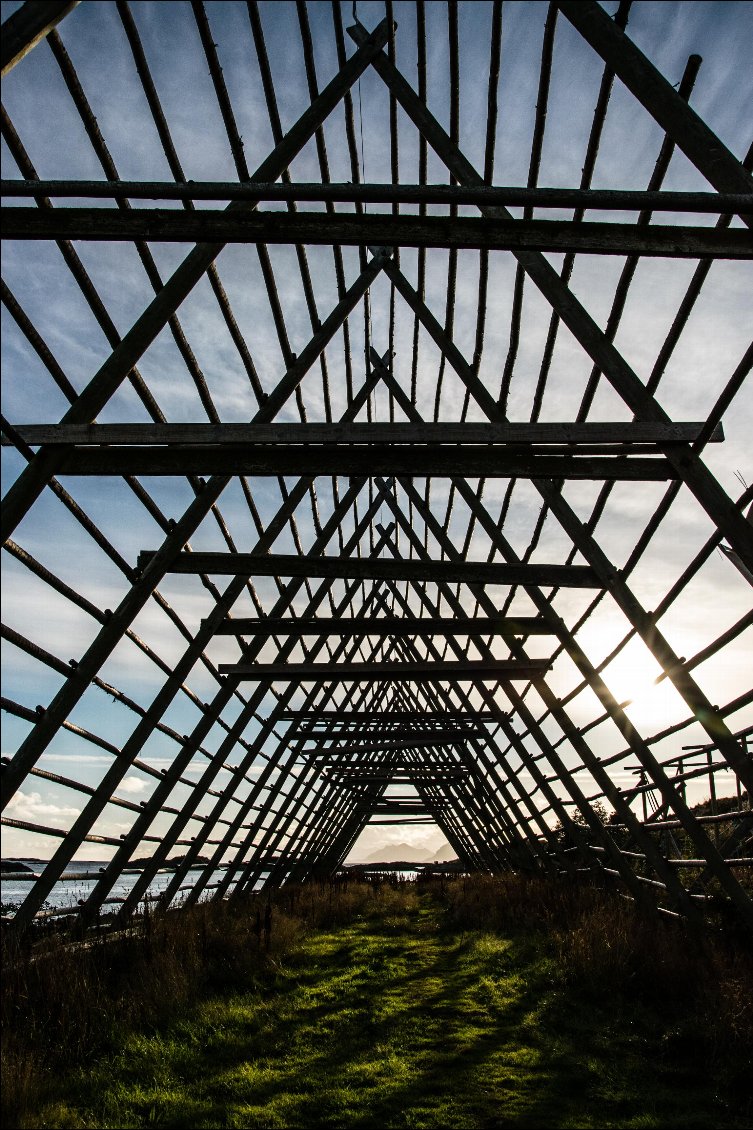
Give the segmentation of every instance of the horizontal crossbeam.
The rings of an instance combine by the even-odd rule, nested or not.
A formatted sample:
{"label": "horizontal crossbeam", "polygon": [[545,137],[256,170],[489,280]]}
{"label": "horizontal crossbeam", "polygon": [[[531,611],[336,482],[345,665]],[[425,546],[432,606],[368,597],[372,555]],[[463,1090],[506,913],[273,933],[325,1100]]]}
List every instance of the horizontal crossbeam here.
{"label": "horizontal crossbeam", "polygon": [[342,787],[355,788],[364,785],[409,784],[415,783],[426,786],[438,784],[451,783],[455,781],[467,780],[469,773],[461,770],[454,773],[439,774],[435,776],[428,775],[418,776],[407,774],[365,774],[361,776],[339,776],[333,771],[327,769],[325,776]]}
{"label": "horizontal crossbeam", "polygon": [[[332,744],[315,749],[306,748],[297,750],[298,755],[313,760],[320,758],[339,759],[346,755],[379,754],[389,751],[412,750],[419,748],[439,748],[448,753],[462,743],[464,750],[468,741],[488,738],[488,733],[484,729],[470,730],[472,729],[455,731],[439,731],[422,733],[418,731],[413,735],[402,730],[386,731],[384,739],[378,731],[368,731],[362,734],[350,731],[328,735],[319,734],[303,738],[303,740],[322,742],[332,740]],[[339,746],[337,742],[352,741],[367,743],[346,747]],[[393,741],[389,740],[394,735],[406,735]]]}
{"label": "horizontal crossbeam", "polygon": [[457,771],[467,775],[470,771],[456,761],[434,761],[417,763],[400,758],[390,759],[388,763],[382,762],[361,763],[357,761],[345,762],[334,761],[328,765],[321,765],[329,774],[348,775],[355,777],[397,773],[409,775],[411,779],[416,776],[453,773]]}
{"label": "horizontal crossbeam", "polygon": [[[14,424],[15,433],[32,447],[42,445],[131,445],[142,446],[174,444],[370,444],[535,444],[548,445],[617,444],[626,445],[695,442],[706,427],[703,422],[664,422],[648,421],[616,422],[536,422],[412,423],[283,423],[69,424]],[[707,442],[720,442],[724,437],[722,426],[717,424]],[[2,444],[12,442],[3,436]]]}
{"label": "horizontal crossbeam", "polygon": [[[360,723],[351,725],[332,723],[329,729],[313,729],[291,726],[287,735],[297,741],[314,742],[338,742],[346,740],[365,741],[399,738],[413,739],[415,735],[424,732],[433,737],[447,732],[442,730],[441,723],[425,723],[426,730],[422,730],[418,721],[414,730],[410,725],[380,726]],[[463,725],[460,720],[455,720],[453,729],[465,738],[488,737],[487,729],[475,724]],[[303,749],[303,753],[312,752]],[[450,717],[449,722],[454,722]]]}
{"label": "horizontal crossbeam", "polygon": [[503,617],[495,618],[480,616],[464,618],[361,618],[281,619],[241,618],[224,620],[215,630],[215,635],[236,636],[246,635],[303,636],[356,636],[471,635],[496,635],[505,637],[553,634],[551,626],[538,617]]}
{"label": "horizontal crossbeam", "polygon": [[429,803],[405,801],[390,802],[385,800],[376,802],[373,812],[394,815],[398,815],[402,813],[425,813],[436,810],[444,811],[452,806],[444,800],[433,800]]}
{"label": "horizontal crossbeam", "polygon": [[[433,730],[412,732],[404,729],[363,731],[345,730],[339,732],[293,735],[294,740],[320,743],[331,742],[318,748],[301,748],[297,750],[298,755],[311,759],[322,757],[338,758],[345,754],[381,753],[390,750],[414,750],[419,747],[439,747],[448,753],[471,740],[488,740],[488,732],[482,728],[473,729],[469,728],[450,731]],[[338,744],[345,741],[361,743],[347,750]]]}
{"label": "horizontal crossbeam", "polygon": [[343,776],[359,780],[366,776],[371,777],[387,776],[391,778],[397,773],[411,779],[442,777],[457,775],[467,776],[471,773],[467,766],[451,760],[413,762],[401,758],[367,762],[334,760],[329,763],[321,763],[320,767],[325,769],[330,775]]}
{"label": "horizontal crossbeam", "polygon": [[440,680],[465,681],[494,681],[502,679],[530,680],[541,677],[551,664],[547,659],[533,659],[522,663],[512,660],[476,660],[440,662],[419,660],[408,663],[377,662],[365,663],[253,663],[221,664],[217,667],[221,674],[247,679],[267,681],[319,681],[356,682],[380,679],[391,681]]}
{"label": "horizontal crossbeam", "polygon": [[[289,739],[301,742],[320,744],[330,742],[329,749],[336,750],[338,742],[353,741],[374,743],[389,740],[408,740],[408,747],[422,734],[431,739],[447,739],[448,734],[458,735],[460,739],[487,738],[489,733],[484,727],[482,719],[465,722],[461,719],[449,717],[444,722],[428,720],[422,723],[418,721],[403,723],[397,721],[392,725],[382,725],[378,723],[328,723],[325,728],[316,728],[312,726],[292,724],[288,731]],[[312,753],[312,749],[301,749],[302,754]]]}
{"label": "horizontal crossbeam", "polygon": [[[309,758],[328,758],[367,754],[395,750],[413,749],[417,747],[442,747],[446,745],[465,741],[472,737],[481,736],[480,732],[471,732],[460,730],[418,732],[409,735],[404,739],[373,741],[373,732],[367,735],[368,746],[343,746],[334,744],[316,749],[307,749],[300,751]],[[331,740],[336,743],[343,740],[353,741],[353,734],[347,733],[340,735],[331,735]]]}
{"label": "horizontal crossbeam", "polygon": [[[379,826],[402,826],[406,824],[435,824],[435,820],[432,816],[422,815],[417,815],[411,816],[407,814],[400,818],[395,819],[391,818],[378,819],[372,816],[368,821],[368,827]],[[416,868],[421,868],[425,865],[417,864]],[[415,865],[409,864],[410,868]]]}
{"label": "horizontal crossbeam", "polygon": [[191,211],[144,208],[129,210],[72,207],[45,209],[15,206],[2,209],[2,221],[5,239],[106,240],[233,244],[238,243],[341,245],[392,247],[402,246],[566,253],[744,259],[753,257],[753,241],[746,231],[730,228],[674,226],[550,220],[500,220],[488,217],[441,217],[271,212],[245,213],[211,209]]}
{"label": "horizontal crossbeam", "polygon": [[427,711],[394,710],[394,703],[389,703],[383,711],[361,710],[318,710],[314,709],[286,711],[280,714],[280,721],[304,721],[324,725],[335,723],[347,723],[355,725],[374,722],[387,725],[391,722],[400,725],[410,722],[425,724],[430,722],[443,723],[450,721],[496,722],[496,715],[490,712],[467,710]]}
{"label": "horizontal crossbeam", "polygon": [[360,476],[393,475],[424,477],[510,478],[653,481],[665,481],[676,478],[678,473],[663,456],[657,458],[617,455],[591,456],[532,454],[485,446],[426,445],[414,447],[383,444],[367,446],[318,445],[295,448],[260,445],[252,449],[226,446],[168,447],[72,448],[61,453],[57,476],[137,476],[240,475],[252,477],[277,476]]}
{"label": "horizontal crossbeam", "polygon": [[13,198],[35,197],[62,198],[284,201],[312,201],[353,203],[479,205],[640,211],[693,212],[714,214],[753,213],[753,202],[747,193],[734,193],[549,188],[510,186],[475,186],[436,184],[332,183],[325,184],[312,182],[280,183],[203,181],[182,183],[170,181],[97,181],[3,179],[0,183],[0,195]]}
{"label": "horizontal crossbeam", "polygon": [[[600,588],[601,584],[591,567],[553,564],[519,564],[476,562],[418,561],[375,558],[368,559],[294,555],[211,552],[178,553],[167,569],[172,573],[241,576],[268,576],[378,580],[438,581],[509,585],[524,585]],[[154,551],[142,551],[138,556],[137,566],[141,570],[147,569],[156,555]]]}

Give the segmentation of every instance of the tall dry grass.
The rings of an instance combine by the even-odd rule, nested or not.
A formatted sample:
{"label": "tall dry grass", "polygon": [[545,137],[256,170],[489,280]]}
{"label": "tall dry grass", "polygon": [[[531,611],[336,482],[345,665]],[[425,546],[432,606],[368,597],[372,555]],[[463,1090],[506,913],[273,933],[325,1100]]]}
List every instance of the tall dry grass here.
{"label": "tall dry grass", "polygon": [[1,1051],[3,1084],[0,1111],[3,1126],[23,1125],[24,1111],[34,1108],[59,1073],[118,1046],[127,1032],[155,1030],[210,993],[249,989],[273,971],[275,963],[311,930],[335,928],[365,914],[387,915],[406,903],[405,885],[373,884],[345,880],[286,887],[269,896],[250,895],[237,902],[205,903],[156,916],[145,913],[119,934],[74,941],[64,930],[29,932],[21,946],[3,940],[2,1023]]}
{"label": "tall dry grass", "polygon": [[304,922],[275,907],[268,938],[263,927],[265,904],[251,901],[232,909],[228,903],[204,904],[159,916],[142,918],[120,934],[76,942],[61,934],[35,939],[33,930],[22,946],[3,944],[2,1027],[2,1125],[22,1125],[23,1112],[37,1103],[56,1074],[118,1045],[129,1030],[149,1031],[165,1023],[207,993],[249,984],[302,936]]}
{"label": "tall dry grass", "polygon": [[609,891],[583,884],[511,874],[506,876],[470,876],[444,885],[448,925],[461,930],[481,929],[539,939],[553,956],[562,981],[593,1002],[640,1001],[663,1017],[668,1043],[685,1044],[704,1061],[704,1067],[723,1064],[734,1067],[733,1073],[753,1079],[753,947],[748,936],[695,929],[683,920],[668,920],[645,912]]}

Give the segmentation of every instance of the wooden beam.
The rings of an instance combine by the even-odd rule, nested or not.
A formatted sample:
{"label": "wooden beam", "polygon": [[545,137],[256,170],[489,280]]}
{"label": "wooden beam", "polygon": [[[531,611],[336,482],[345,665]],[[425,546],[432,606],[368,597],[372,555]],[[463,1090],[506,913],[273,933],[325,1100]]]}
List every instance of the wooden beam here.
{"label": "wooden beam", "polygon": [[392,777],[396,772],[411,779],[431,779],[436,776],[457,776],[468,777],[471,769],[457,763],[436,767],[436,775],[433,762],[424,760],[421,764],[407,762],[403,760],[398,761],[379,759],[362,762],[357,759],[320,759],[315,762],[316,767],[330,775],[345,775],[354,779],[372,775]]}
{"label": "wooden beam", "polygon": [[408,760],[404,757],[375,760],[364,762],[357,759],[335,759],[322,763],[330,772],[342,775],[358,776],[364,773],[373,774],[393,773],[393,772],[417,774],[450,773],[460,772],[464,775],[470,774],[470,768],[459,761],[447,758],[441,759],[432,754],[432,759]]}
{"label": "wooden beam", "polygon": [[223,674],[250,680],[300,682],[321,681],[356,682],[383,679],[389,681],[411,681],[427,679],[459,681],[496,681],[502,679],[532,680],[540,678],[550,666],[550,661],[545,659],[531,659],[524,663],[508,660],[476,660],[442,662],[418,661],[407,663],[385,662],[355,663],[257,663],[219,664],[218,671]]}
{"label": "wooden beam", "polygon": [[[442,723],[429,723],[422,729],[420,724],[389,727],[344,725],[325,731],[291,728],[286,735],[289,741],[297,743],[317,743],[318,749],[298,747],[298,753],[308,756],[327,750],[337,752],[343,742],[368,743],[370,748],[392,742],[403,743],[404,748],[412,748],[417,736],[424,735],[424,741],[435,741],[439,735],[439,741],[461,740],[486,740],[490,736],[483,724],[473,725],[450,719],[451,730],[442,729]],[[445,736],[450,732],[456,734],[455,739]]]}
{"label": "wooden beam", "polygon": [[392,785],[416,785],[421,789],[446,790],[448,786],[453,786],[467,789],[471,782],[467,776],[457,776],[432,780],[426,778],[414,780],[408,777],[402,776],[392,777],[384,775],[359,779],[348,777],[338,777],[328,772],[321,775],[326,782],[338,790],[352,790],[361,800],[365,794],[374,790]]}
{"label": "wooden beam", "polygon": [[429,733],[441,732],[443,725],[450,724],[454,727],[460,727],[464,736],[476,736],[484,738],[488,736],[486,729],[477,727],[475,723],[467,722],[461,717],[450,716],[446,719],[433,721],[397,721],[393,726],[367,722],[332,722],[322,729],[314,728],[307,725],[292,724],[288,731],[288,737],[296,741],[331,741],[379,739],[393,737],[403,737],[410,738],[424,726],[428,728]]}
{"label": "wooden beam", "polygon": [[[452,745],[466,741],[470,738],[487,737],[485,731],[454,730],[450,729],[409,733],[398,731],[382,740],[373,740],[380,737],[372,731],[363,738],[369,745],[339,745],[342,740],[353,742],[354,736],[351,732],[338,735],[327,735],[326,740],[333,743],[313,749],[303,749],[299,752],[309,758],[328,758],[387,751],[414,749],[418,747],[428,747]],[[310,737],[305,740],[316,740]]]}
{"label": "wooden beam", "polygon": [[412,730],[408,727],[359,729],[347,728],[326,733],[320,732],[310,733],[289,731],[287,739],[294,743],[307,742],[319,743],[317,748],[297,748],[298,753],[303,756],[319,756],[328,753],[337,754],[343,750],[343,742],[368,743],[354,747],[361,753],[367,746],[371,750],[394,749],[412,749],[419,745],[443,744],[489,739],[489,732],[483,727],[463,727],[449,731],[441,730],[438,725],[427,730]]}
{"label": "wooden beam", "polygon": [[[424,729],[407,726],[388,727],[384,729],[373,727],[365,731],[355,730],[348,728],[300,736],[299,741],[322,743],[333,743],[323,748],[334,750],[343,749],[338,743],[345,741],[368,741],[372,747],[386,743],[388,747],[401,748],[410,748],[417,744],[450,742],[472,737],[488,737],[487,731],[482,728],[465,725],[450,719],[449,723],[430,725]],[[310,749],[302,749],[302,753],[315,753]]]}
{"label": "wooden beam", "polygon": [[424,445],[399,447],[384,445],[320,445],[295,448],[262,445],[251,449],[216,445],[191,447],[74,447],[61,451],[57,476],[137,476],[242,475],[250,477],[309,476],[369,477],[379,475],[430,477],[562,479],[624,481],[668,481],[678,475],[663,455],[659,457],[612,455],[594,456],[533,454],[486,446]]}
{"label": "wooden beam", "polygon": [[471,186],[438,184],[422,185],[374,183],[281,183],[194,181],[181,183],[173,181],[112,181],[36,180],[2,179],[0,183],[0,196],[18,198],[30,197],[63,198],[212,200],[357,202],[395,204],[400,203],[452,205],[499,205],[514,207],[682,212],[725,214],[753,211],[753,199],[745,193],[580,189],[475,185]]}
{"label": "wooden beam", "polygon": [[[436,799],[426,802],[421,798],[407,793],[406,794],[382,795],[378,798],[377,802],[380,806],[393,804],[396,805],[420,806],[424,808],[437,805]],[[440,805],[446,803],[445,798],[439,800]]]}
{"label": "wooden beam", "polygon": [[377,813],[396,815],[403,813],[427,813],[437,810],[444,810],[452,806],[444,800],[434,800],[426,802],[418,801],[398,800],[393,802],[377,801],[371,811]]}
{"label": "wooden beam", "polygon": [[323,725],[333,722],[346,722],[350,724],[377,722],[388,724],[391,720],[401,725],[408,721],[414,721],[419,723],[467,720],[489,722],[494,721],[495,716],[491,712],[465,710],[427,711],[391,710],[392,702],[383,711],[359,710],[300,710],[284,711],[280,713],[280,721],[314,721]]}
{"label": "wooden beam", "polygon": [[[559,9],[667,134],[717,190],[753,194],[753,177],[691,107],[599,5],[591,0],[556,0]],[[748,215],[743,218],[748,225],[753,227],[753,219]]]}
{"label": "wooden beam", "polygon": [[501,220],[494,218],[339,213],[335,215],[306,212],[251,212],[205,209],[191,211],[145,208],[128,210],[72,207],[47,209],[16,206],[1,209],[4,238],[30,240],[139,241],[234,244],[301,244],[376,247],[412,247],[616,255],[646,255],[677,258],[709,258],[745,259],[753,257],[753,242],[746,232],[732,228],[626,224],[561,220]]}
{"label": "wooden beam", "polygon": [[369,775],[390,774],[394,772],[406,774],[411,773],[415,770],[418,774],[438,772],[439,774],[458,771],[466,775],[470,775],[470,770],[456,762],[423,762],[419,764],[401,759],[391,759],[387,764],[381,763],[361,764],[356,762],[348,763],[334,762],[325,767],[330,774],[358,776],[363,773]]}
{"label": "wooden beam", "polygon": [[[406,815],[404,819],[381,819],[370,816],[363,827],[382,826],[402,826],[408,824],[435,824],[436,822],[433,817],[424,815],[411,817]],[[355,867],[359,865],[352,865]]]}
{"label": "wooden beam", "polygon": [[[397,560],[382,558],[369,559],[294,555],[212,552],[179,553],[167,564],[167,571],[175,573],[239,576],[261,576],[354,578],[360,580],[380,580],[441,581],[485,584],[546,585],[597,588],[602,585],[590,567],[553,564],[508,564],[504,563]],[[142,551],[138,556],[137,568],[142,571],[148,568],[155,556],[155,551]]]}
{"label": "wooden beam", "polygon": [[496,635],[503,636],[552,634],[552,628],[539,617],[477,617],[457,618],[449,617],[433,619],[427,616],[423,618],[358,618],[282,619],[239,618],[224,620],[215,631],[215,635],[295,635],[336,636],[359,635],[371,636],[414,635]]}
{"label": "wooden beam", "polygon": [[79,0],[35,0],[25,3],[2,24],[0,56],[2,77],[6,76],[57,24],[77,6]]}
{"label": "wooden beam", "polygon": [[335,771],[327,770],[324,774],[327,778],[342,786],[357,788],[362,785],[409,784],[416,782],[424,786],[429,786],[457,781],[467,781],[470,775],[467,771],[454,773],[445,773],[434,776],[425,775],[421,776],[413,776],[409,774],[394,773],[371,774],[367,773],[358,776],[346,774],[341,776]]}
{"label": "wooden beam", "polygon": [[[705,427],[704,422],[634,421],[624,423],[607,421],[565,422],[495,422],[447,423],[283,423],[75,424],[18,424],[13,427],[20,437],[31,446],[45,445],[108,446],[204,445],[309,444],[450,444],[623,445],[695,442]],[[721,442],[724,438],[723,427],[718,424],[707,442]],[[12,442],[3,436],[2,445]]]}

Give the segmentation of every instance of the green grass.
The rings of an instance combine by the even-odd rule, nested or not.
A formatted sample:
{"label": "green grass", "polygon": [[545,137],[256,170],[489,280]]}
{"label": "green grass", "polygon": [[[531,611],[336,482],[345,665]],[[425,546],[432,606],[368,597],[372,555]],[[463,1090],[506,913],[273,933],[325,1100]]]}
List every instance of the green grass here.
{"label": "green grass", "polygon": [[642,1127],[750,1127],[751,1110],[744,1082],[717,1077],[706,1046],[677,1008],[668,1019],[661,1007],[622,991],[601,994],[564,975],[560,952],[544,932],[454,927],[441,900],[412,888],[368,906],[352,922],[312,930],[272,960],[241,989],[211,995],[166,1024],[126,1036],[120,1048],[62,1077],[24,1125],[67,1127],[328,1127]]}

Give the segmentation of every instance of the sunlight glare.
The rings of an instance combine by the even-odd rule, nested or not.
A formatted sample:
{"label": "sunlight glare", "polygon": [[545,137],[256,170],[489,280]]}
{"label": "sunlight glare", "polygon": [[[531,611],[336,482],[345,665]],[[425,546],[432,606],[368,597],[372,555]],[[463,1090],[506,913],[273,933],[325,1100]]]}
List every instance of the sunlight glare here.
{"label": "sunlight glare", "polygon": [[602,676],[606,684],[619,703],[624,705],[624,709],[633,723],[641,727],[662,728],[674,721],[685,708],[681,698],[668,678],[664,678],[657,682],[662,673],[661,668],[641,640],[633,639],[603,671]]}

